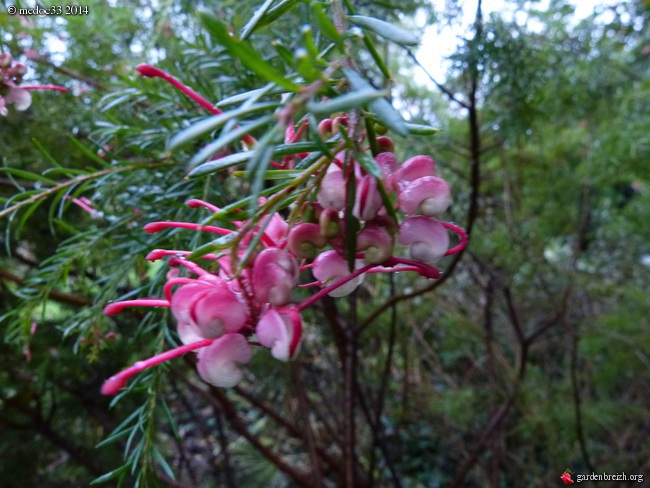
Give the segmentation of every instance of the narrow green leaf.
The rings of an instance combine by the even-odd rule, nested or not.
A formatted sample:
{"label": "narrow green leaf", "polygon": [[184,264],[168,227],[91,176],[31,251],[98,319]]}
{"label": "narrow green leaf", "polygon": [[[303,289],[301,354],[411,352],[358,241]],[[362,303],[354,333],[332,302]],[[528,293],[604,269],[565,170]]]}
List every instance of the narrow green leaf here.
{"label": "narrow green leaf", "polygon": [[228,50],[232,57],[239,59],[246,67],[261,77],[267,80],[275,83],[291,91],[298,91],[300,87],[288,79],[282,74],[277,71],[269,64],[249,45],[232,37],[229,32],[228,28],[219,18],[204,12],[201,16],[202,20],[217,42],[222,45]]}
{"label": "narrow green leaf", "polygon": [[277,108],[279,104],[275,103],[264,103],[260,104],[254,104],[248,107],[242,107],[217,115],[208,118],[196,123],[172,137],[166,149],[173,150],[183,144],[195,139],[213,130],[222,126],[227,122],[235,118],[243,117],[256,112]]}
{"label": "narrow green leaf", "polygon": [[[376,99],[369,103],[370,108],[384,125],[399,134],[404,136],[408,134],[408,130],[404,121],[401,116],[386,99]],[[346,68],[343,71],[349,83],[354,90],[363,90],[372,89],[372,85],[354,70]]]}
{"label": "narrow green leaf", "polygon": [[415,135],[432,135],[436,133],[441,132],[441,129],[437,129],[431,126],[427,125],[416,124],[406,123],[406,127],[409,133]]}
{"label": "narrow green leaf", "polygon": [[[300,176],[302,173],[302,171],[292,170],[267,170],[264,174],[264,180],[278,180],[294,178]],[[233,176],[242,177],[247,175],[247,171],[234,171],[232,174]]]}
{"label": "narrow green leaf", "polygon": [[73,136],[69,135],[69,138],[74,145],[81,150],[83,154],[84,154],[89,158],[101,166],[106,167],[110,167],[110,164],[108,163],[97,154],[89,149],[83,144]]}
{"label": "narrow green leaf", "polygon": [[192,260],[197,259],[205,255],[226,249],[230,246],[230,242],[235,238],[237,234],[233,232],[232,234],[228,234],[220,237],[214,240],[195,249],[192,253],[188,255],[186,259]]}
{"label": "narrow green leaf", "polygon": [[154,447],[152,450],[153,456],[156,461],[158,465],[167,476],[173,480],[175,479],[173,471],[158,449]]}
{"label": "narrow green leaf", "polygon": [[352,15],[347,17],[351,22],[361,27],[372,31],[379,36],[386,39],[401,45],[413,46],[419,44],[419,38],[408,31],[382,20],[376,18],[358,15]]}
{"label": "narrow green leaf", "polygon": [[266,0],[255,12],[249,21],[244,27],[241,32],[240,37],[242,40],[246,40],[253,31],[258,24],[262,17],[264,16],[275,0]]}
{"label": "narrow green leaf", "polygon": [[283,0],[266,14],[257,24],[253,30],[254,31],[271,23],[295,7],[298,3],[306,1],[304,0]]}
{"label": "narrow green leaf", "polygon": [[36,181],[50,185],[54,185],[58,182],[44,176],[29,172],[21,169],[4,167],[0,169],[0,171],[32,181]]}
{"label": "narrow green leaf", "polygon": [[250,99],[255,98],[259,99],[267,93],[273,93],[274,84],[269,84],[265,86],[265,87],[237,94],[226,98],[220,101],[216,105],[216,107],[222,107],[245,101]]}
{"label": "narrow green leaf", "polygon": [[240,164],[249,160],[253,152],[254,151],[243,151],[243,152],[232,154],[216,160],[209,161],[198,166],[188,173],[188,177],[192,178],[202,176],[220,171],[227,168]]}
{"label": "narrow green leaf", "polygon": [[379,91],[369,87],[354,91],[327,101],[318,103],[312,102],[307,103],[306,109],[310,112],[319,115],[327,115],[339,112],[345,112],[360,107],[378,99],[386,95],[388,93]]}
{"label": "narrow green leaf", "polygon": [[244,135],[248,134],[254,130],[265,125],[274,120],[273,115],[268,115],[250,123],[223,134],[215,141],[206,146],[189,161],[189,166],[192,167],[204,162],[213,156],[218,151],[233,142],[240,140]]}
{"label": "narrow green leaf", "polygon": [[34,138],[31,139],[33,143],[41,154],[53,165],[57,167],[62,167],[50,153]]}
{"label": "narrow green leaf", "polygon": [[126,473],[128,469],[128,465],[124,465],[119,468],[103,475],[91,481],[90,485],[95,485],[104,483]]}
{"label": "narrow green leaf", "polygon": [[324,10],[323,4],[315,2],[312,6],[313,11],[316,22],[324,36],[331,40],[336,42],[340,40],[342,36],[338,31]]}
{"label": "narrow green leaf", "polygon": [[381,169],[376,162],[373,157],[366,153],[359,152],[361,153],[355,153],[355,158],[359,163],[368,173],[376,178],[381,179],[383,176]]}

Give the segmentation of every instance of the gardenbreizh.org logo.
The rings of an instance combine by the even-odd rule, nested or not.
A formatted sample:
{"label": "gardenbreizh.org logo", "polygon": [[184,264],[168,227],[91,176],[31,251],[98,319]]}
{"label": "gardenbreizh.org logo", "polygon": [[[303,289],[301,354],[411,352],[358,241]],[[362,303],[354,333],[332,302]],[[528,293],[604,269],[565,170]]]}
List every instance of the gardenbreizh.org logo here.
{"label": "gardenbreizh.org logo", "polygon": [[624,473],[609,474],[605,473],[599,474],[594,473],[588,474],[575,474],[567,467],[560,478],[565,485],[577,483],[584,481],[634,481],[642,483],[645,475],[639,474],[628,474]]}
{"label": "gardenbreizh.org logo", "polygon": [[569,468],[566,468],[565,471],[560,478],[563,482],[565,484],[574,484],[574,481],[571,476],[572,472]]}

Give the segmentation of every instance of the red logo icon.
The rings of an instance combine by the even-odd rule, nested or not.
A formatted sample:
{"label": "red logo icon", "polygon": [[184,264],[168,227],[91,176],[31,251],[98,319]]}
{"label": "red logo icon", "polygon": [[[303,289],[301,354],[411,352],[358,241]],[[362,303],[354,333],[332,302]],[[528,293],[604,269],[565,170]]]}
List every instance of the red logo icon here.
{"label": "red logo icon", "polygon": [[571,477],[571,470],[567,468],[563,474],[560,478],[564,483],[565,484],[574,484],[574,482],[572,478]]}

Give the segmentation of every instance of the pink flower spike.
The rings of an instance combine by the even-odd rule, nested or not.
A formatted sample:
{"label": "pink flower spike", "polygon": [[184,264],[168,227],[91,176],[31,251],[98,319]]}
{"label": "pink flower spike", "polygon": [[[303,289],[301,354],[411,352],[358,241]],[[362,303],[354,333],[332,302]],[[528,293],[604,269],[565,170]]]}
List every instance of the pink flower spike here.
{"label": "pink flower spike", "polygon": [[268,309],[262,316],[256,328],[256,334],[261,345],[271,349],[271,354],[277,359],[285,362],[295,356],[300,344],[302,333],[302,325],[300,315],[294,308],[285,308],[281,309]]}
{"label": "pink flower spike", "polygon": [[168,308],[171,306],[169,301],[160,299],[146,298],[143,299],[129,300],[111,303],[105,307],[104,314],[111,316],[120,313],[124,308],[131,307],[157,307]]}
{"label": "pink flower spike", "polygon": [[125,386],[127,381],[130,377],[143,371],[151,367],[165,362],[192,351],[210,346],[215,340],[208,339],[181,346],[145,360],[137,362],[132,366],[111,377],[105,381],[101,389],[101,393],[105,395],[115,395]]}
{"label": "pink flower spike", "polygon": [[410,246],[410,254],[413,259],[429,264],[432,264],[445,255],[449,247],[449,236],[444,226],[438,220],[423,216],[417,216],[413,217],[409,217],[402,222],[399,232],[399,243]]}
{"label": "pink flower spike", "polygon": [[239,383],[244,376],[238,365],[248,363],[252,357],[252,350],[245,337],[239,334],[227,334],[216,340],[210,345],[200,350],[198,354],[197,370],[202,379],[208,383],[218,387],[232,387]]}
{"label": "pink flower spike", "polygon": [[444,180],[433,176],[425,176],[406,184],[402,185],[398,195],[398,204],[400,209],[407,214],[421,214],[429,216],[435,216],[440,214],[447,210],[452,201],[450,185]]}
{"label": "pink flower spike", "polygon": [[426,176],[435,176],[436,169],[434,160],[431,157],[422,155],[418,155],[406,160],[395,173],[393,177],[393,187],[396,189],[407,183]]}

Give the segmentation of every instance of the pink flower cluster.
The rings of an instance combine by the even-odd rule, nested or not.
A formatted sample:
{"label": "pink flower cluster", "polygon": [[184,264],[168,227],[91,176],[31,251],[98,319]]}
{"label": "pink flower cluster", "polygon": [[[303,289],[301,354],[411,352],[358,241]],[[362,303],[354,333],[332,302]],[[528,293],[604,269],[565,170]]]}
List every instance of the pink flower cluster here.
{"label": "pink flower cluster", "polygon": [[[437,215],[447,209],[451,201],[449,184],[435,176],[434,160],[426,156],[416,156],[399,165],[393,153],[381,153],[374,159],[382,170],[384,187],[397,195],[397,208],[408,216],[399,225],[385,213],[376,178],[365,173],[357,162],[346,165],[337,157],[324,176],[315,201],[310,204],[314,218],[291,226],[277,214],[263,217],[254,229],[241,240],[237,256],[244,257],[253,238],[258,237],[261,243],[237,275],[231,254],[208,254],[201,257],[217,269],[213,272],[188,259],[189,251],[155,249],[146,258],[152,262],[169,256],[170,273],[164,288],[164,299],[151,298],[117,302],[106,306],[105,313],[111,316],[130,306],[168,307],[176,319],[178,336],[184,345],[145,361],[140,361],[106,381],[102,389],[103,394],[117,394],[130,376],[154,365],[190,351],[197,351],[197,368],[200,376],[208,383],[222,387],[234,387],[243,377],[240,365],[252,360],[252,346],[266,347],[277,360],[286,361],[294,357],[299,349],[302,335],[301,312],[327,294],[336,297],[347,295],[359,286],[367,273],[414,271],[427,278],[438,278],[441,272],[431,264],[443,256],[460,251],[466,244],[466,234],[458,226],[437,220]],[[354,215],[362,224],[357,236],[356,266],[351,272],[345,254],[345,209],[351,207]],[[185,222],[166,222],[148,223],[143,229],[151,234],[169,228],[181,228],[226,235],[238,230]],[[346,206],[346,180],[349,176],[356,179],[357,191],[354,205]],[[296,304],[293,290],[311,286],[320,287],[319,292]],[[393,255],[396,239],[409,248],[411,259]],[[204,207],[216,213],[220,209],[202,200],[189,200],[189,207]],[[299,285],[301,272],[310,269],[316,281]],[[460,236],[460,244],[449,250],[448,229]],[[347,177],[343,166],[352,168]],[[182,276],[181,267],[190,273]],[[237,222],[240,228],[246,222]]]}
{"label": "pink flower cluster", "polygon": [[[234,222],[234,227],[242,228],[235,241],[238,247],[222,254],[206,254],[200,258],[208,263],[204,267],[189,259],[190,250],[154,250],[146,258],[152,261],[170,257],[168,263],[172,269],[164,287],[164,299],[149,298],[112,303],[104,309],[111,316],[130,306],[169,307],[177,322],[177,332],[183,346],[139,362],[108,379],[102,387],[102,394],[115,394],[126,385],[128,378],[152,366],[197,350],[197,372],[207,383],[220,387],[234,387],[244,376],[240,366],[250,361],[253,354],[251,346],[264,347],[278,360],[287,361],[297,354],[302,338],[302,312],[327,294],[337,298],[353,292],[363,281],[365,274],[413,271],[429,279],[439,278],[440,271],[432,265],[443,256],[462,251],[468,240],[463,228],[436,219],[451,204],[450,184],[437,176],[434,161],[428,156],[414,156],[400,165],[393,153],[393,141],[386,137],[377,137],[377,146],[383,151],[374,158],[375,171],[381,170],[381,178],[370,174],[345,151],[336,155],[324,174],[313,175],[315,184],[320,179],[315,199],[303,208],[303,221],[288,223],[277,213],[264,216],[257,222]],[[206,99],[167,73],[146,64],[136,68],[142,76],[164,79],[211,113],[221,113]],[[186,222],[152,222],[143,229],[151,234],[168,228],[181,228],[224,235],[239,233],[238,230]],[[323,120],[317,129],[325,139],[344,129],[349,124],[346,116]],[[286,142],[297,143],[307,128],[306,122],[296,128],[289,126],[286,133]],[[317,287],[320,289],[311,296],[299,302],[295,291],[298,288]],[[189,200],[187,203],[192,208],[204,207],[216,213],[221,209],[201,200]],[[286,156],[281,163],[271,162],[276,168],[294,168],[295,156]],[[394,256],[397,242],[409,248],[410,258]],[[310,269],[316,281],[300,284],[301,273]],[[459,244],[450,249],[449,230],[459,236]],[[353,256],[346,255],[353,236],[356,246]],[[256,144],[251,135],[241,140],[247,147]],[[393,217],[399,211],[406,217],[399,223]],[[358,223],[358,231],[346,228],[352,221]],[[354,202],[347,202],[354,184]],[[383,202],[394,202],[386,209]],[[249,248],[257,242],[251,255]]]}
{"label": "pink flower cluster", "polygon": [[27,67],[23,64],[14,61],[10,52],[0,53],[0,115],[4,116],[8,115],[8,105],[13,105],[17,111],[24,111],[30,107],[32,99],[31,95],[28,90],[45,89],[65,92],[67,89],[53,85],[43,85],[21,86],[23,78],[27,71]]}

